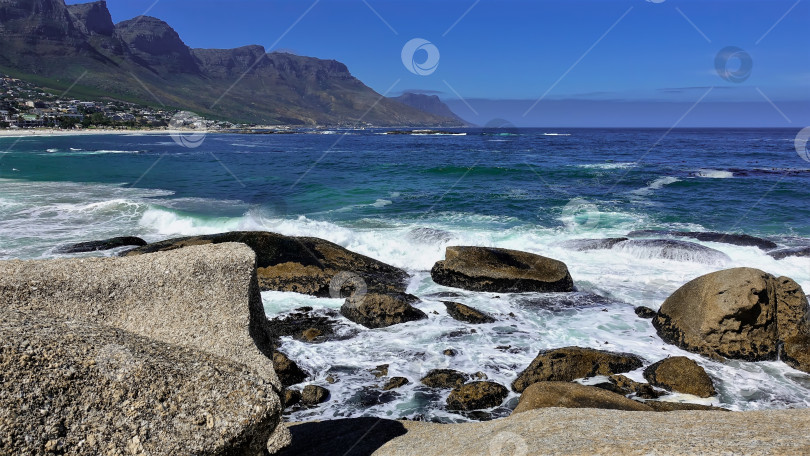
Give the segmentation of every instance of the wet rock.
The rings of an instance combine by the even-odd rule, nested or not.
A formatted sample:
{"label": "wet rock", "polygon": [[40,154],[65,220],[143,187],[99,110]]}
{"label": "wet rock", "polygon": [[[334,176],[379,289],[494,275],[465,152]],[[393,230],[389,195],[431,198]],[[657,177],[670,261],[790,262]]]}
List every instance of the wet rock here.
{"label": "wet rock", "polygon": [[432,293],[425,295],[425,297],[432,298],[456,298],[463,297],[464,295],[460,293],[454,292],[434,292],[436,293]]}
{"label": "wet rock", "polygon": [[541,351],[528,367],[524,370],[512,384],[512,389],[517,392],[522,392],[530,385],[537,382],[554,381],[570,382],[576,379],[590,377],[597,375],[608,375],[626,372],[643,367],[643,360],[636,355],[620,353],[577,347],[566,347],[552,350]]}
{"label": "wet rock", "polygon": [[330,393],[328,389],[315,385],[306,385],[301,392],[301,403],[308,406],[312,406],[328,401]]}
{"label": "wet rock", "polygon": [[591,239],[575,239],[563,242],[562,245],[565,248],[578,251],[601,250],[606,249],[610,249],[615,245],[620,242],[628,240],[627,236],[617,238]]}
{"label": "wet rock", "polygon": [[437,284],[474,291],[497,292],[566,292],[574,290],[573,281],[565,264],[556,260],[525,252],[498,248],[476,247],[447,247],[446,252],[446,259],[435,264],[431,271],[431,276]]}
{"label": "wet rock", "polygon": [[706,242],[714,242],[742,246],[754,246],[764,250],[769,250],[777,248],[777,244],[769,240],[743,234],[735,234],[712,232],[686,232],[666,230],[639,230],[628,233],[628,237],[645,237],[660,236],[683,237],[690,238]]}
{"label": "wet rock", "polygon": [[245,365],[202,351],[154,340],[106,325],[48,314],[44,311],[18,311],[3,305],[0,309],[0,366],[3,386],[0,392],[0,453],[11,455],[39,455],[50,451],[62,454],[126,454],[168,455],[183,454],[262,454],[268,446],[272,452],[290,441],[272,440],[283,427],[280,402],[271,382]]}
{"label": "wet rock", "polygon": [[587,386],[576,383],[551,381],[535,383],[525,389],[513,414],[519,413],[540,408],[556,407],[569,408],[586,408],[609,409],[631,411],[652,411],[652,409],[644,404],[627,398],[622,395],[591,386]]}
{"label": "wet rock", "polygon": [[644,377],[653,385],[669,390],[693,395],[706,398],[716,394],[711,378],[706,374],[705,370],[694,361],[686,357],[676,356],[659,361],[646,368],[643,373]]}
{"label": "wet rock", "polygon": [[614,385],[625,395],[634,394],[639,398],[646,399],[655,399],[661,396],[650,384],[637,382],[623,375],[617,374],[609,376],[609,381]]}
{"label": "wet rock", "polygon": [[806,247],[802,247],[781,249],[768,252],[768,255],[777,260],[785,259],[789,257],[810,257],[810,246]]}
{"label": "wet rock", "polygon": [[297,364],[281,352],[275,351],[273,354],[273,365],[279,379],[284,387],[300,383],[306,380],[308,376]]}
{"label": "wet rock", "polygon": [[148,244],[143,239],[136,237],[116,237],[110,239],[94,241],[84,242],[62,246],[56,249],[55,252],[64,254],[73,253],[82,253],[109,250],[126,246],[143,246]]}
{"label": "wet rock", "polygon": [[456,356],[458,352],[456,350],[452,349],[445,349],[443,352],[444,355],[449,356]]}
{"label": "wet rock", "polygon": [[727,409],[699,404],[675,402],[649,400],[642,403],[650,407],[655,411],[660,412],[665,412],[687,410],[719,411],[730,411]]}
{"label": "wet rock", "polygon": [[664,259],[676,261],[691,262],[705,264],[724,264],[731,259],[723,252],[691,242],[666,239],[632,239],[615,244],[613,250],[620,250],[642,259]]}
{"label": "wet rock", "polygon": [[450,410],[475,410],[489,408],[501,405],[509,393],[507,388],[497,383],[486,381],[478,381],[462,385],[452,390],[447,400],[447,408]]}
{"label": "wet rock", "polygon": [[452,234],[449,232],[444,230],[421,227],[419,228],[415,228],[407,234],[408,239],[418,242],[430,244],[448,242],[453,238]]}
{"label": "wet rock", "polygon": [[283,393],[283,404],[284,408],[290,407],[300,402],[301,398],[301,391],[293,389],[285,389]]}
{"label": "wet rock", "polygon": [[347,405],[359,408],[366,408],[388,403],[390,403],[398,399],[401,395],[393,391],[382,391],[369,387],[365,387],[352,394],[345,402]]}
{"label": "wet rock", "polygon": [[793,368],[806,372],[810,372],[810,336],[804,335],[799,335],[788,338],[785,342],[781,355],[782,361]]}
{"label": "wet rock", "polygon": [[459,387],[465,383],[469,378],[467,374],[457,371],[449,369],[433,369],[426,376],[421,379],[421,383],[432,388],[454,388]]}
{"label": "wet rock", "polygon": [[[342,296],[349,296],[359,288],[378,293],[404,292],[409,275],[404,271],[371,258],[350,251],[338,245],[318,238],[285,236],[268,232],[230,232],[219,234],[178,238],[150,244],[125,253],[130,256],[182,248],[193,245],[216,244],[227,242],[238,242],[248,245],[256,254],[258,282],[262,290],[290,291],[322,297],[328,297],[338,292]],[[354,277],[362,278],[362,284]]]}
{"label": "wet rock", "polygon": [[577,309],[614,304],[616,302],[606,297],[586,292],[569,292],[567,293],[550,293],[534,294],[524,297],[519,298],[516,303],[522,307],[535,308],[554,310]]}
{"label": "wet rock", "polygon": [[780,342],[799,334],[809,334],[807,319],[807,301],[801,288],[793,281],[787,278],[777,278],[760,270],[749,268],[735,268],[712,273],[696,278],[680,288],[663,303],[653,323],[660,337],[667,342],[689,351],[712,357],[721,357],[754,361],[776,359]]}
{"label": "wet rock", "polygon": [[634,309],[636,314],[639,318],[646,319],[650,319],[654,318],[658,313],[654,310],[644,306],[639,306]]}
{"label": "wet rock", "polygon": [[408,294],[378,294],[370,293],[365,295],[354,295],[346,299],[340,311],[343,316],[356,323],[369,328],[380,328],[402,323],[419,320],[428,318],[426,314],[411,305],[420,300],[416,297]]}
{"label": "wet rock", "polygon": [[471,375],[471,377],[474,379],[481,380],[487,380],[488,378],[488,376],[483,372],[479,371]]}
{"label": "wet rock", "polygon": [[275,344],[279,346],[281,337],[290,337],[302,342],[320,343],[327,341],[348,339],[356,335],[358,331],[341,321],[339,312],[332,309],[322,309],[314,310],[310,307],[302,307],[291,312],[268,319],[265,331]]}
{"label": "wet rock", "polygon": [[396,389],[409,383],[409,379],[402,377],[392,377],[384,384],[382,389],[386,391]]}
{"label": "wet rock", "polygon": [[380,365],[369,371],[376,377],[374,378],[379,378],[387,376],[388,374],[389,365],[387,364],[383,364],[385,365]]}
{"label": "wet rock", "polygon": [[492,323],[496,321],[494,318],[485,313],[463,304],[447,301],[443,301],[443,303],[446,307],[448,314],[454,319],[465,322],[475,324]]}

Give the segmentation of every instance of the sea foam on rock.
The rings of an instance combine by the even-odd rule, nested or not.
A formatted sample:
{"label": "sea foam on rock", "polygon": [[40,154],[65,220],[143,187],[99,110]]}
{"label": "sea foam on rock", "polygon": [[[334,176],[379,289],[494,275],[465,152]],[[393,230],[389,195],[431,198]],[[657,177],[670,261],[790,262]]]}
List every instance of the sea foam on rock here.
{"label": "sea foam on rock", "polygon": [[800,286],[786,276],[778,278],[755,268],[734,268],[704,275],[689,282],[673,293],[662,305],[652,323],[663,340],[686,350],[708,356],[756,361],[777,359],[780,345],[799,336],[810,335],[807,316],[808,302]]}
{"label": "sea foam on rock", "polygon": [[574,291],[573,281],[566,265],[560,261],[525,252],[499,248],[464,246],[451,246],[446,249],[445,260],[436,262],[431,271],[431,277],[437,284],[474,291],[495,292],[565,292]]}
{"label": "sea foam on rock", "polygon": [[321,297],[333,297],[337,292],[342,296],[348,296],[361,287],[364,291],[382,293],[405,291],[408,274],[402,270],[366,256],[352,252],[338,245],[318,238],[286,236],[268,232],[230,232],[219,234],[178,238],[155,243],[126,252],[125,256],[130,256],[176,249],[194,245],[215,244],[227,242],[237,242],[245,244],[256,252],[258,282],[262,291],[270,290],[296,292]]}

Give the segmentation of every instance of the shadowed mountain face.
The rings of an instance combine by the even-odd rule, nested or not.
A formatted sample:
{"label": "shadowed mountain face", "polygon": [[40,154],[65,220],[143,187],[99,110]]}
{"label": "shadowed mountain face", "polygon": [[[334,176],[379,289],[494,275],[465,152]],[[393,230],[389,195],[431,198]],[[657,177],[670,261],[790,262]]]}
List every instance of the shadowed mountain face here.
{"label": "shadowed mountain face", "polygon": [[267,53],[262,46],[247,46],[235,49],[190,49],[167,23],[153,17],[143,16],[113,24],[105,1],[66,6],[63,0],[2,0],[0,4],[0,71],[25,79],[56,91],[64,90],[78,82],[70,91],[72,97],[113,98],[153,105],[166,105],[221,119],[268,124],[314,125],[443,126],[459,126],[463,123],[453,116],[424,110],[383,97],[352,76],[344,64],[338,62],[283,53]]}
{"label": "shadowed mountain face", "polygon": [[456,115],[438,96],[407,92],[391,99],[431,114],[455,119],[459,122],[466,125],[468,123]]}

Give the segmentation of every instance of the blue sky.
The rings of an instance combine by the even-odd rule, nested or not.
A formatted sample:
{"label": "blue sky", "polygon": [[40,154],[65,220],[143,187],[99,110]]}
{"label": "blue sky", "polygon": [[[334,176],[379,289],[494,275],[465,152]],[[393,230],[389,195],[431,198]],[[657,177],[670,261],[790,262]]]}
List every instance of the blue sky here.
{"label": "blue sky", "polygon": [[[807,32],[810,2],[771,0],[608,0],[574,1],[447,0],[439,1],[329,0],[157,0],[107,0],[115,22],[147,12],[173,26],[190,47],[225,48],[256,44],[344,62],[355,76],[380,93],[395,95],[409,89],[438,94],[465,118],[481,125],[495,115],[522,126],[556,121],[549,110],[594,109],[609,116],[614,107],[621,119],[604,119],[604,125],[669,126],[697,102],[709,121],[715,116],[706,107],[727,106],[716,113],[726,118],[713,120],[718,125],[804,126],[810,122],[810,36]],[[430,75],[415,75],[404,66],[400,55],[404,44],[415,37],[432,42],[440,54],[438,66]],[[729,45],[743,50],[742,60],[750,58],[751,70],[736,83],[720,77],[715,67],[716,55]],[[736,72],[741,60],[732,57],[725,69]],[[689,126],[698,121],[687,116],[680,126]],[[728,108],[728,102],[739,102],[740,112]],[[417,64],[427,56],[423,50],[416,53]]]}

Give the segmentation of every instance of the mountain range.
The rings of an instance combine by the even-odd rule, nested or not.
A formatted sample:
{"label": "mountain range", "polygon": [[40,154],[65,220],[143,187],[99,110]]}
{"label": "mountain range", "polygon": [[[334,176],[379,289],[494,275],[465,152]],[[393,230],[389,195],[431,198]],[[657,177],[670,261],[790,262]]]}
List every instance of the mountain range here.
{"label": "mountain range", "polygon": [[159,105],[191,111],[210,118],[264,124],[354,126],[460,126],[465,124],[436,97],[407,93],[397,98],[385,98],[353,76],[341,62],[278,52],[267,52],[263,46],[253,45],[232,49],[193,49],[187,46],[173,28],[160,19],[144,15],[114,24],[105,0],[67,6],[63,0],[1,0],[0,5],[0,71],[72,98],[115,99],[150,105]]}

